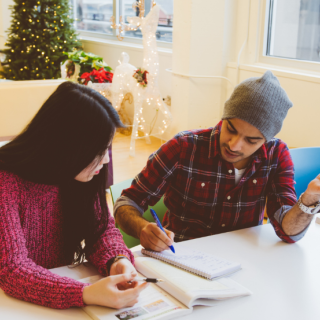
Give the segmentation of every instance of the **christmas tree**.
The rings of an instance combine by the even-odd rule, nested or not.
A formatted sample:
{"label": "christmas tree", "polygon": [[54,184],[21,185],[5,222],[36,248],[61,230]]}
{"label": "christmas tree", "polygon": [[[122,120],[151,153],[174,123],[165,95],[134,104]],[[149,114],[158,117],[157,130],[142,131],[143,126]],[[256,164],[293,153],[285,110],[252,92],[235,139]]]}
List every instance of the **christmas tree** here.
{"label": "christmas tree", "polygon": [[81,44],[73,27],[73,20],[69,0],[47,0],[43,1],[33,0],[14,0],[15,5],[11,7],[12,11],[12,22],[8,32],[8,40],[6,46],[9,48],[4,50],[6,57],[4,64],[4,70],[0,73],[5,79],[20,80],[51,79],[60,78],[60,64],[65,58],[64,52],[72,51],[81,47]]}

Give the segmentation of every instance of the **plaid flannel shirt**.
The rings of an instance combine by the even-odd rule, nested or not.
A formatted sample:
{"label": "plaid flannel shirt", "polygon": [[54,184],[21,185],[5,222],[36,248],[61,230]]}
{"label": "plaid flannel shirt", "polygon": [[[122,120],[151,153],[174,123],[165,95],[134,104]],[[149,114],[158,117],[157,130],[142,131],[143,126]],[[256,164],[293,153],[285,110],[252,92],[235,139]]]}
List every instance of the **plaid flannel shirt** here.
{"label": "plaid flannel shirt", "polygon": [[294,186],[294,167],[289,151],[285,143],[278,139],[274,139],[262,145],[254,154],[252,160],[238,184],[235,184],[234,165],[221,158],[219,141],[222,121],[215,128],[203,129],[181,132],[162,146],[150,156],[146,165],[142,172],[135,177],[130,188],[123,191],[115,206],[115,214],[118,207],[130,203],[136,206],[142,214],[146,211],[149,205],[154,206],[164,194],[164,202],[168,210],[164,217],[163,226],[175,233],[175,241],[191,239],[261,225],[263,221],[265,208],[277,235],[283,240],[291,243],[300,239],[305,232],[293,237],[287,236],[282,229],[281,224],[284,215],[297,201]]}

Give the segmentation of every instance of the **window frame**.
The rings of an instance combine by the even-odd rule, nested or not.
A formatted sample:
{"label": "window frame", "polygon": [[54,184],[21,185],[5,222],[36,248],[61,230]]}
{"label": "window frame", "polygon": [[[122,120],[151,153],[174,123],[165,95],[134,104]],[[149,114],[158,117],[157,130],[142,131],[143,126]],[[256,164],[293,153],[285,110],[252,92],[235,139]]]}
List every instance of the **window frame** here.
{"label": "window frame", "polygon": [[[103,42],[114,41],[118,42],[120,44],[122,43],[136,45],[142,48],[143,42],[142,38],[131,37],[123,35],[123,39],[121,42],[117,37],[118,30],[113,28],[113,35],[109,35],[97,32],[77,30],[76,27],[76,22],[74,22],[74,26],[76,31],[79,35],[81,40],[88,41],[99,41]],[[121,16],[116,13],[119,12],[120,0],[113,0],[113,15],[115,18],[116,24],[119,24],[119,18]],[[172,42],[169,42],[157,40],[157,46],[161,48],[172,48]],[[73,15],[75,21],[76,19],[76,10],[73,10]],[[77,0],[72,0],[72,9],[74,6]],[[173,31],[173,26],[172,29]]]}
{"label": "window frame", "polygon": [[249,0],[250,14],[248,24],[248,39],[247,48],[246,63],[255,64],[262,66],[272,66],[278,69],[289,71],[293,71],[302,72],[310,74],[317,74],[319,77],[320,67],[320,62],[293,59],[291,58],[285,58],[269,56],[266,55],[268,33],[269,33],[270,6],[271,0],[261,0],[257,1],[253,0]]}

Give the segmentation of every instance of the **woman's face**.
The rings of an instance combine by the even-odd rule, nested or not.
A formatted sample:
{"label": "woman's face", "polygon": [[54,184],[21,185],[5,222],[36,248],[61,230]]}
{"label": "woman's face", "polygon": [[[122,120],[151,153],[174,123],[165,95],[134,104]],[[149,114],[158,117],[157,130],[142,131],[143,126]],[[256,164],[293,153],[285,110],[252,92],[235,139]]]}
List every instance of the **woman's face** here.
{"label": "woman's face", "polygon": [[109,157],[108,149],[107,149],[102,159],[98,162],[97,160],[98,156],[95,160],[93,160],[91,164],[79,173],[75,178],[75,180],[82,182],[87,182],[91,180],[94,176],[99,174],[100,171],[104,164],[109,163],[110,160]]}

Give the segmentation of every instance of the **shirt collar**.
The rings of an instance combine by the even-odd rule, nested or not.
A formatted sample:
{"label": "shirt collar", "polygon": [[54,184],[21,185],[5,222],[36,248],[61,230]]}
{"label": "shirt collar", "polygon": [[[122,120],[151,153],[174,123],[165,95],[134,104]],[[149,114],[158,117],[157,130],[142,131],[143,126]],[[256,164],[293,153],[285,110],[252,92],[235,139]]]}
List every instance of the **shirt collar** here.
{"label": "shirt collar", "polygon": [[253,155],[253,161],[258,162],[260,162],[267,159],[267,152],[266,143],[264,143]]}
{"label": "shirt collar", "polygon": [[[209,154],[208,158],[213,158],[219,154],[221,157],[220,148],[220,136],[222,123],[222,119],[212,130],[210,137],[209,150]],[[266,143],[264,143],[253,155],[253,161],[256,162],[260,162],[267,159],[267,152]]]}

